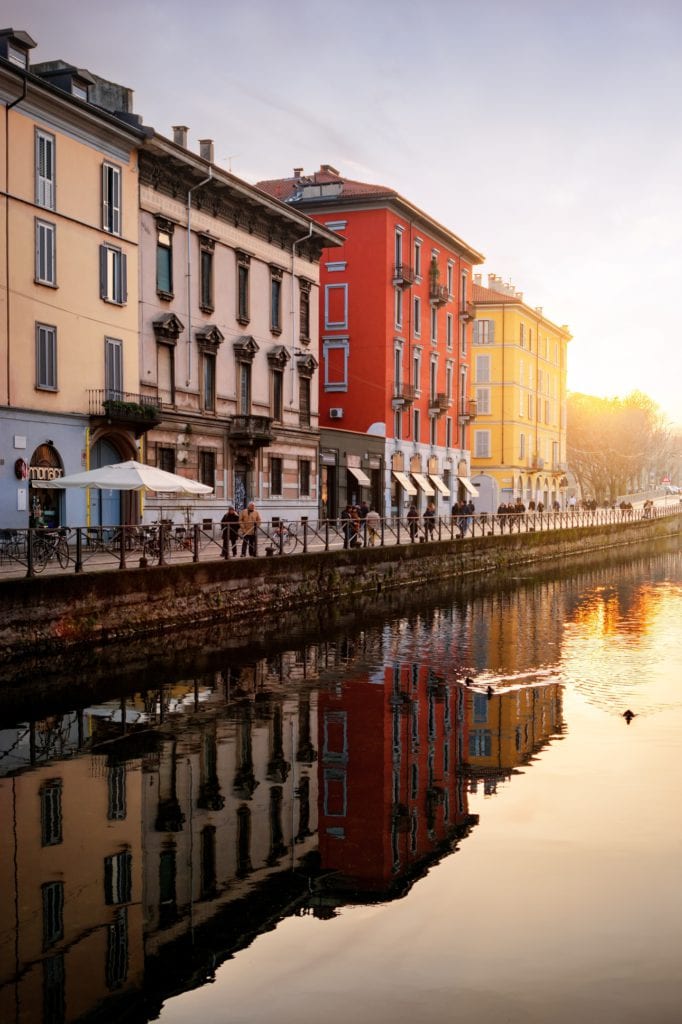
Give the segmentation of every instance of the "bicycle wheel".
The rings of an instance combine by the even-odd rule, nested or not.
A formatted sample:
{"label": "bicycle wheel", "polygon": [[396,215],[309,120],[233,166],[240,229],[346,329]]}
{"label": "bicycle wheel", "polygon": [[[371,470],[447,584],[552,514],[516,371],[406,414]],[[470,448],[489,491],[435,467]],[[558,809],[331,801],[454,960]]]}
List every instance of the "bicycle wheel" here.
{"label": "bicycle wheel", "polygon": [[68,566],[70,557],[69,554],[68,544],[65,537],[60,537],[56,545],[56,556],[59,563],[60,567],[65,568]]}
{"label": "bicycle wheel", "polygon": [[36,538],[33,543],[32,552],[33,571],[39,573],[43,571],[49,558],[48,543],[42,538]]}
{"label": "bicycle wheel", "polygon": [[294,551],[298,543],[298,536],[296,526],[295,524],[290,524],[285,528],[283,540],[283,549],[290,553]]}

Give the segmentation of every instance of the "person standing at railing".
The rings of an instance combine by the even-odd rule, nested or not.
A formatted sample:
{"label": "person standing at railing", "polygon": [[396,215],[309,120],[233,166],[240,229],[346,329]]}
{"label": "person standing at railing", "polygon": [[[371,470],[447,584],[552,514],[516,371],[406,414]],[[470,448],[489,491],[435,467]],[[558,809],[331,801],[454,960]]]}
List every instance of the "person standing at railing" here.
{"label": "person standing at railing", "polygon": [[231,548],[232,557],[236,557],[237,553],[237,542],[239,534],[240,518],[235,509],[231,504],[222,519],[222,551],[223,557],[228,557],[228,547]]}
{"label": "person standing at railing", "polygon": [[433,540],[434,534],[436,514],[435,504],[433,502],[429,502],[423,516],[425,539],[428,541]]}
{"label": "person standing at railing", "polygon": [[249,556],[257,556],[257,531],[261,522],[261,517],[259,513],[256,509],[252,500],[245,509],[243,509],[239,516],[239,520],[242,539],[241,557],[245,557],[248,549]]}
{"label": "person standing at railing", "polygon": [[351,540],[354,534],[354,528],[351,515],[351,508],[350,504],[347,504],[342,511],[340,518],[343,537],[343,547],[346,549],[351,546]]}
{"label": "person standing at railing", "polygon": [[414,503],[412,503],[409,508],[407,515],[407,520],[410,537],[411,542],[415,542],[418,530],[419,514]]}
{"label": "person standing at railing", "polygon": [[381,518],[376,510],[372,506],[367,513],[365,520],[367,529],[368,543],[370,546],[374,546],[378,537],[381,524]]}

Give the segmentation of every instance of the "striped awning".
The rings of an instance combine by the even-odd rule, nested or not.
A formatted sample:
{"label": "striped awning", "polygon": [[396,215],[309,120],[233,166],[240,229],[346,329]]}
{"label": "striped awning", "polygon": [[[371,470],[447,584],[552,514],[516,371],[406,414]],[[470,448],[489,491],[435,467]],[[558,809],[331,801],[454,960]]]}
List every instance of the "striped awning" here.
{"label": "striped awning", "polygon": [[417,489],[409,478],[404,472],[397,471],[393,470],[393,475],[398,482],[408,495],[414,496],[418,493]]}
{"label": "striped awning", "polygon": [[435,491],[428,480],[425,475],[413,472],[412,476],[422,491],[428,496],[435,496]]}
{"label": "striped awning", "polygon": [[371,480],[362,469],[348,466],[348,470],[362,486],[371,487]]}
{"label": "striped awning", "polygon": [[473,497],[478,497],[479,493],[478,491],[471,482],[469,478],[461,476],[458,479],[468,493]]}
{"label": "striped awning", "polygon": [[445,497],[450,497],[450,490],[439,475],[435,474],[429,474],[430,479],[440,493]]}

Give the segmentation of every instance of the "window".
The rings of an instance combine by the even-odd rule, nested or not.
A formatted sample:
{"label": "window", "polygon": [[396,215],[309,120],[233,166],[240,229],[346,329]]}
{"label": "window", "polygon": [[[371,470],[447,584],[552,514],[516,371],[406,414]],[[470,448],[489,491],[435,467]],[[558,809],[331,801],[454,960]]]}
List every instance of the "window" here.
{"label": "window", "polygon": [[202,407],[204,411],[212,412],[215,411],[216,386],[216,358],[214,354],[205,352],[202,356]]}
{"label": "window", "polygon": [[35,137],[35,158],[36,204],[47,209],[55,209],[55,140],[53,136],[37,129]]}
{"label": "window", "polygon": [[303,280],[299,280],[299,337],[301,341],[310,341],[310,300],[311,282]]}
{"label": "window", "polygon": [[200,289],[199,304],[202,311],[207,312],[212,312],[214,308],[213,285],[213,264],[215,241],[207,236],[199,236],[200,250]]}
{"label": "window", "polygon": [[395,232],[394,261],[396,268],[402,266],[403,260],[403,234],[402,230],[398,228]]}
{"label": "window", "polygon": [[36,324],[36,388],[57,391],[57,338],[56,327],[42,324]]}
{"label": "window", "polygon": [[445,392],[449,403],[452,400],[453,394],[453,364],[449,360],[446,364]]}
{"label": "window", "polygon": [[466,323],[460,321],[459,326],[460,347],[460,351],[462,358],[466,358],[467,354],[467,327]]}
{"label": "window", "polygon": [[156,290],[161,297],[169,299],[173,297],[172,249],[173,225],[166,222],[162,224],[157,223],[156,277]]}
{"label": "window", "polygon": [[66,1016],[65,1005],[65,978],[64,957],[62,953],[43,959],[43,1019],[46,1024],[63,1024]]}
{"label": "window", "polygon": [[326,392],[335,392],[348,391],[348,364],[349,346],[347,338],[337,340],[324,340],[323,345],[324,375],[324,388]]}
{"label": "window", "polygon": [[216,453],[214,449],[205,449],[199,451],[199,474],[201,482],[211,487],[215,487],[216,457]]}
{"label": "window", "polygon": [[403,323],[403,294],[401,288],[396,288],[394,291],[395,328],[402,329]]}
{"label": "window", "polygon": [[446,447],[448,448],[452,447],[453,437],[453,422],[451,417],[446,417]]}
{"label": "window", "polygon": [[416,277],[420,278],[422,273],[421,260],[421,256],[422,242],[417,240],[414,244],[414,272]]}
{"label": "window", "polygon": [[108,785],[108,820],[125,820],[127,812],[126,803],[126,778],[125,763],[114,764],[109,766],[107,779]]}
{"label": "window", "polygon": [[283,392],[284,388],[283,379],[283,372],[278,369],[273,369],[272,374],[272,415],[274,420],[278,422],[282,422],[283,416]]}
{"label": "window", "polygon": [[35,271],[35,277],[36,283],[56,286],[55,250],[56,234],[56,228],[54,224],[39,220],[35,220],[35,244],[36,248]]}
{"label": "window", "polygon": [[28,55],[24,50],[9,43],[8,42],[7,51],[7,60],[14,65],[25,70],[27,69],[28,61]]}
{"label": "window", "polygon": [[465,309],[467,302],[467,293],[468,275],[466,271],[461,271],[460,278],[460,288],[459,305],[460,309]]}
{"label": "window", "polygon": [[525,348],[526,344],[526,328],[524,323],[519,324],[519,343],[521,348]]}
{"label": "window", "polygon": [[270,456],[270,495],[282,496],[282,458],[274,456]]}
{"label": "window", "polygon": [[250,318],[249,305],[249,297],[250,255],[240,250],[236,250],[237,270],[237,303],[236,318],[239,323],[244,325],[249,323]]}
{"label": "window", "polygon": [[172,473],[176,473],[176,450],[171,447],[161,446],[157,448],[157,466],[164,471]]}
{"label": "window", "polygon": [[105,301],[120,304],[125,304],[127,300],[127,257],[120,249],[107,245],[100,245],[100,297]]}
{"label": "window", "polygon": [[415,442],[420,442],[420,432],[421,428],[420,415],[420,409],[413,409],[413,438]]}
{"label": "window", "polygon": [[528,419],[533,420],[533,395],[529,393],[527,396],[527,413]]}
{"label": "window", "polygon": [[475,360],[476,372],[476,381],[479,383],[490,383],[490,356],[486,355],[477,355]]}
{"label": "window", "polygon": [[477,414],[481,414],[486,415],[490,414],[490,388],[486,387],[477,387],[476,390]]}
{"label": "window", "polygon": [[526,456],[526,435],[522,432],[519,437],[519,459],[524,460]]}
{"label": "window", "polygon": [[88,90],[87,86],[78,83],[72,80],[71,92],[75,97],[87,102],[88,98]]}
{"label": "window", "polygon": [[107,944],[106,977],[107,985],[110,990],[119,989],[125,981],[128,973],[128,935],[127,908],[123,907],[117,912],[113,922],[108,925],[107,932]]}
{"label": "window", "polygon": [[121,235],[121,173],[120,168],[104,162],[102,169],[102,229],[116,235]]}
{"label": "window", "polygon": [[488,705],[488,699],[486,694],[478,693],[473,693],[473,719],[474,723],[481,724],[488,722],[488,714],[489,710]]}
{"label": "window", "polygon": [[472,730],[469,736],[469,756],[489,757],[492,753],[492,734],[490,730]]}
{"label": "window", "polygon": [[270,329],[272,333],[280,334],[282,330],[282,312],[281,308],[282,300],[282,286],[283,272],[281,268],[271,266],[271,290],[270,313]]}
{"label": "window", "polygon": [[451,350],[453,346],[453,316],[449,312],[446,316],[446,346],[448,350]]}
{"label": "window", "polygon": [[430,324],[431,324],[430,331],[430,335],[432,343],[436,343],[438,339],[437,324],[437,308],[434,306],[431,307]]}
{"label": "window", "polygon": [[474,456],[477,458],[490,458],[490,431],[486,430],[474,430]]}
{"label": "window", "polygon": [[348,324],[348,284],[325,285],[325,314],[324,321],[326,329],[346,329]]}
{"label": "window", "polygon": [[123,352],[122,341],[110,338],[105,338],[105,391],[107,399],[121,399],[123,392]]}
{"label": "window", "polygon": [[62,787],[62,780],[52,780],[45,783],[40,790],[41,812],[41,841],[43,846],[56,845],[62,843],[62,807],[61,803]]}
{"label": "window", "polygon": [[418,338],[421,334],[421,300],[419,296],[415,296],[413,306],[414,334]]}
{"label": "window", "polygon": [[434,447],[437,443],[437,417],[431,415],[429,422],[430,440],[430,444]]}
{"label": "window", "polygon": [[437,391],[437,381],[438,361],[437,356],[433,356],[430,361],[429,395],[429,396],[432,401],[436,399]]}
{"label": "window", "polygon": [[43,938],[43,948],[47,949],[62,938],[64,933],[63,917],[64,895],[64,887],[62,881],[55,881],[42,884]]}
{"label": "window", "polygon": [[394,421],[393,428],[394,436],[397,440],[402,438],[402,413],[401,409],[395,409],[394,412]]}
{"label": "window", "polygon": [[310,379],[306,377],[299,377],[299,426],[310,426],[311,414],[311,394]]}
{"label": "window", "polygon": [[446,279],[448,294],[451,298],[454,294],[454,266],[452,262],[448,262],[446,270]]}
{"label": "window", "polygon": [[215,895],[217,878],[216,869],[216,830],[214,826],[208,825],[201,830],[201,859],[200,890],[202,898],[209,898]]}
{"label": "window", "polygon": [[132,856],[130,852],[124,851],[104,859],[104,867],[105,904],[110,905],[118,905],[132,902]]}
{"label": "window", "polygon": [[239,413],[243,415],[250,415],[251,411],[251,363],[247,362],[238,362],[238,374],[239,390],[238,399]]}
{"label": "window", "polygon": [[477,320],[474,322],[473,337],[474,344],[490,344],[494,343],[494,331],[495,323],[491,320]]}
{"label": "window", "polygon": [[413,353],[413,385],[415,389],[415,394],[418,395],[421,390],[421,350],[415,350]]}
{"label": "window", "polygon": [[307,460],[301,460],[299,463],[299,497],[310,497],[310,462]]}

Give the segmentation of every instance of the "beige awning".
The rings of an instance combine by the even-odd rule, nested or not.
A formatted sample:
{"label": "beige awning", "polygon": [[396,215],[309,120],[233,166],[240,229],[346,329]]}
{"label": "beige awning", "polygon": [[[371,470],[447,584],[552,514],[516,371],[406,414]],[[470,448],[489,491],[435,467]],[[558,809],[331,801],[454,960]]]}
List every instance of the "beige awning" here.
{"label": "beige awning", "polygon": [[363,470],[358,468],[352,467],[347,467],[349,472],[352,474],[361,485],[367,487],[371,487],[371,480]]}
{"label": "beige awning", "polygon": [[416,488],[408,477],[404,472],[397,471],[393,470],[393,475],[406,493],[412,496],[416,495],[418,493]]}
{"label": "beige awning", "polygon": [[435,496],[435,491],[427,479],[425,475],[413,472],[412,475],[414,479],[423,492],[428,496]]}
{"label": "beige awning", "polygon": [[450,490],[444,482],[441,477],[435,474],[429,474],[429,478],[441,494],[446,497],[450,497]]}
{"label": "beige awning", "polygon": [[460,476],[458,479],[468,493],[473,497],[478,497],[479,493],[478,491],[471,482],[469,478]]}

